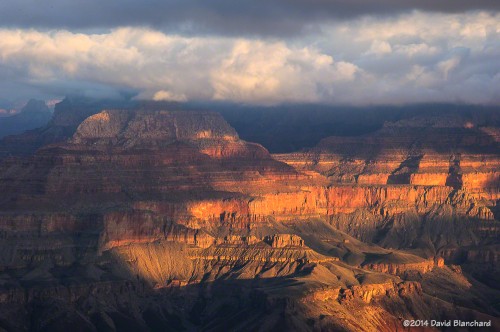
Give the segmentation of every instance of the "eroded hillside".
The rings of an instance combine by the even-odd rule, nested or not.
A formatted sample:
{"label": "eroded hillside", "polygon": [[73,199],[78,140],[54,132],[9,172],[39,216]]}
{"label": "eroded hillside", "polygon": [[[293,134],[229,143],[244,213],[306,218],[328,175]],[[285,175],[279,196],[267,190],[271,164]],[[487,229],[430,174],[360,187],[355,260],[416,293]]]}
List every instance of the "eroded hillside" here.
{"label": "eroded hillside", "polygon": [[312,150],[283,155],[271,155],[263,146],[241,140],[235,130],[218,113],[159,110],[114,110],[95,113],[80,123],[70,139],[46,145],[30,157],[4,159],[0,167],[0,262],[1,266],[0,327],[7,330],[64,330],[70,324],[84,330],[261,330],[288,329],[303,330],[390,331],[402,328],[403,319],[454,319],[458,317],[499,322],[498,255],[499,144],[497,127],[478,127],[467,123],[445,127],[438,122],[422,125],[418,121],[390,123],[372,134],[347,138],[329,137]]}

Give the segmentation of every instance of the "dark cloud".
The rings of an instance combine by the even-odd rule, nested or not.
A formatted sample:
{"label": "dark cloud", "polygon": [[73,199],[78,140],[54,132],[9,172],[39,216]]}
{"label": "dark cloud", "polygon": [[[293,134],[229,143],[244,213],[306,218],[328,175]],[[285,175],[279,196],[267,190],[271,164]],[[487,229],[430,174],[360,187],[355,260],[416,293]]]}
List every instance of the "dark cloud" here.
{"label": "dark cloud", "polygon": [[367,0],[249,0],[242,1],[226,0],[148,0],[144,1],[130,0],[112,0],[108,1],[94,0],[55,0],[41,2],[37,0],[0,1],[0,23],[6,27],[61,28],[72,30],[77,29],[111,28],[119,26],[148,26],[170,32],[199,34],[246,35],[266,35],[277,36],[292,35],[306,31],[319,23],[331,20],[342,20],[364,15],[392,15],[417,9],[425,11],[450,13],[477,10],[496,11],[500,10],[500,0],[383,0],[379,1]]}

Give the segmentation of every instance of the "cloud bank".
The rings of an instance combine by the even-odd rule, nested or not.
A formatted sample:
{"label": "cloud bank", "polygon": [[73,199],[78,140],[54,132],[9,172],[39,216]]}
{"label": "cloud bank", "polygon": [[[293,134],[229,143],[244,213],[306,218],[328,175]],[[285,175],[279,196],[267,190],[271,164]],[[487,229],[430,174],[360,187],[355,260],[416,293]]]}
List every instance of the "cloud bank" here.
{"label": "cloud bank", "polygon": [[[338,104],[396,104],[416,102],[456,102],[490,104],[500,104],[500,15],[487,12],[463,13],[427,13],[414,11],[382,20],[373,16],[322,24],[316,34],[291,38],[263,38],[210,35],[193,36],[169,33],[158,29],[132,26],[115,28],[97,33],[85,31],[77,32],[66,29],[0,28],[0,99],[25,93],[27,98],[36,93],[48,96],[59,96],[72,93],[111,94],[126,91],[137,92],[137,98],[160,100],[225,100],[248,103],[315,102]],[[455,1],[456,7],[468,6],[466,1]],[[485,1],[478,4],[495,7],[494,2]],[[300,9],[306,2],[294,1],[295,6]],[[435,6],[423,0],[422,5]]]}

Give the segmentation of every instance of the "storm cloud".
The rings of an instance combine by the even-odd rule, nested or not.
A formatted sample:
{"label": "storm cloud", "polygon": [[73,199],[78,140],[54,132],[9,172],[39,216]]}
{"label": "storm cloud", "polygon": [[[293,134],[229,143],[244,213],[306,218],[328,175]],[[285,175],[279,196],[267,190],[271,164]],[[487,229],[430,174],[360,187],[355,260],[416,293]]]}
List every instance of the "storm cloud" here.
{"label": "storm cloud", "polygon": [[93,29],[112,28],[124,26],[142,26],[162,30],[169,33],[200,34],[275,36],[290,36],[300,33],[315,32],[318,27],[326,22],[347,20],[364,15],[385,17],[417,10],[442,13],[458,13],[468,11],[499,11],[500,2],[496,0],[404,0],[383,0],[379,1],[365,0],[246,0],[242,1],[226,0],[207,1],[203,0],[148,0],[144,1],[128,0],[101,1],[97,0],[51,0],[42,2],[35,0],[0,1],[0,21],[5,27],[64,29]]}

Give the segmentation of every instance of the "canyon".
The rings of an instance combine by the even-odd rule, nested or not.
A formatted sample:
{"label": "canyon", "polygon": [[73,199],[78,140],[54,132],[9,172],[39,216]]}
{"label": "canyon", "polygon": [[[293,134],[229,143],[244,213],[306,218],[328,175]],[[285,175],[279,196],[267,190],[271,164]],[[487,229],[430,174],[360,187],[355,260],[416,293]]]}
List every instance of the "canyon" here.
{"label": "canyon", "polygon": [[[53,114],[45,103],[45,102],[39,100],[31,99],[19,110],[17,111],[13,109],[6,112],[8,114],[3,114],[0,111],[0,138],[11,135],[21,134],[27,130],[38,128],[47,124],[50,120]],[[2,111],[6,111],[3,108]]]}
{"label": "canyon", "polygon": [[159,106],[107,108],[101,105],[68,106],[68,99],[58,106],[50,124],[42,130],[2,140],[1,147],[20,145],[22,153],[0,152],[0,330],[64,331],[68,326],[81,331],[279,330],[324,331],[400,331],[403,319],[452,319],[489,320],[500,327],[498,275],[500,217],[500,127],[458,116],[451,119],[428,115],[385,122],[379,129],[358,135],[325,137],[315,146],[287,153],[270,153],[262,144],[244,141],[220,113]]}

